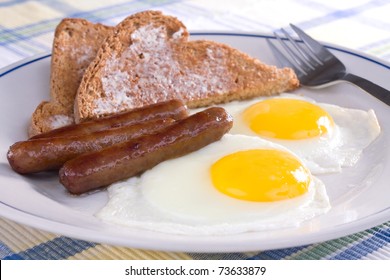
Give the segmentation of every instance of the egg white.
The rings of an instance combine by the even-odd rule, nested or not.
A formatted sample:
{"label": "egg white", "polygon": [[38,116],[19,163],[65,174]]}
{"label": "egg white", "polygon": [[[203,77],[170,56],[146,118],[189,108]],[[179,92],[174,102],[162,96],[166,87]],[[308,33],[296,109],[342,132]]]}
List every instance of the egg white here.
{"label": "egg white", "polygon": [[327,212],[330,208],[329,200],[323,183],[318,179],[314,177],[307,193],[292,199],[267,203],[245,201],[233,198],[221,193],[213,187],[209,172],[210,165],[222,157],[238,151],[259,148],[288,150],[281,146],[259,138],[240,135],[225,135],[222,139],[188,155],[163,162],[140,176],[114,184],[108,189],[109,201],[105,207],[96,215],[105,221],[128,226],[162,232],[189,235],[219,235],[284,228],[296,226],[306,220]]}
{"label": "egg white", "polygon": [[[304,100],[317,105],[329,113],[333,119],[335,124],[334,128],[331,133],[318,137],[300,140],[287,140],[261,137],[265,139],[284,146],[298,155],[313,174],[318,174],[336,172],[340,172],[343,167],[349,167],[355,165],[361,155],[363,149],[365,148],[377,138],[380,133],[380,126],[373,110],[364,111],[362,110],[345,108],[334,105],[316,102],[311,98],[290,94],[283,94],[272,98],[287,98]],[[242,114],[248,107],[267,98],[259,98],[251,100],[232,102],[220,105],[231,114],[234,120],[233,128],[228,133],[262,137],[254,133],[243,119]]]}

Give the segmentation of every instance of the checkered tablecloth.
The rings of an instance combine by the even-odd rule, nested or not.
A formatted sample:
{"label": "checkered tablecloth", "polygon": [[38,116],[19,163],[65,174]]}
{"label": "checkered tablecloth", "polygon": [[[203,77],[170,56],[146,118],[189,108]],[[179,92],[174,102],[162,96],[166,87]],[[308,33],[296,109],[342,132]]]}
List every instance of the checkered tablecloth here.
{"label": "checkered tablecloth", "polygon": [[[63,17],[82,17],[94,22],[99,22],[109,25],[114,25],[132,13],[149,9],[158,9],[167,14],[175,16],[185,23],[189,30],[205,30],[271,32],[292,22],[301,27],[320,40],[359,50],[390,61],[390,1],[386,0],[267,0],[242,0],[238,1],[218,0],[181,1],[177,0],[129,1],[83,0],[44,0],[40,1],[0,0],[0,68],[27,57],[37,54],[50,51],[55,27]],[[246,253],[223,253],[219,254],[153,251],[111,246],[56,235],[19,224],[0,217],[0,258],[5,259],[390,259],[390,222],[362,232],[323,243],[286,249]]]}

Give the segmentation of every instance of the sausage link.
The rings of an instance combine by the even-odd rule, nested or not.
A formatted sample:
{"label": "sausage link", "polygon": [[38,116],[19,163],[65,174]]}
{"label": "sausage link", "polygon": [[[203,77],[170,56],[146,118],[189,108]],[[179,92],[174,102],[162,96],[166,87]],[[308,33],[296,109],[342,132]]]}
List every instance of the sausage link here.
{"label": "sausage link", "polygon": [[81,194],[133,176],[153,167],[162,161],[184,155],[199,149],[211,143],[220,139],[232,126],[233,121],[231,116],[222,108],[218,107],[213,107],[192,115],[185,119],[178,121],[158,133],[144,136],[112,146],[97,152],[84,154],[65,163],[59,173],[60,182],[73,194]]}
{"label": "sausage link", "polygon": [[17,172],[22,174],[39,172],[44,171],[58,169],[67,161],[84,153],[89,152],[96,151],[115,144],[139,137],[142,135],[154,133],[172,124],[175,120],[171,119],[160,119],[149,121],[141,124],[137,124],[104,130],[82,135],[66,137],[41,138],[25,141],[17,142],[10,147],[7,157],[11,167]]}
{"label": "sausage link", "polygon": [[186,106],[179,100],[170,100],[168,101],[162,102],[138,108],[125,112],[98,119],[58,128],[41,134],[36,135],[30,138],[31,139],[72,136],[77,135],[82,135],[115,127],[117,127],[139,123],[155,119],[168,118],[179,120],[188,116],[188,112]]}

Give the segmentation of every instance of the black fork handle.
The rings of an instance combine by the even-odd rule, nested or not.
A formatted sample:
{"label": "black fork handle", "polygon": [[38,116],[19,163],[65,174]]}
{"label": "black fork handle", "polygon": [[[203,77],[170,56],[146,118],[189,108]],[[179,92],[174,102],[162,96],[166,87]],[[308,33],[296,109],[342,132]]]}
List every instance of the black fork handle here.
{"label": "black fork handle", "polygon": [[364,90],[368,93],[390,106],[390,91],[374,83],[356,75],[348,73],[343,77],[341,79],[352,83]]}

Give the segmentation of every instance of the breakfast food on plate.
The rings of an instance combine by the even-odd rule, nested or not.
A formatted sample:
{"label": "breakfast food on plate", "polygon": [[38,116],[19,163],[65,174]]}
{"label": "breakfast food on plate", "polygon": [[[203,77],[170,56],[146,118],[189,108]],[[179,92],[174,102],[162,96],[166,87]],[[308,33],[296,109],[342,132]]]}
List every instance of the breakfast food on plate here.
{"label": "breakfast food on plate", "polygon": [[82,135],[115,127],[135,124],[157,119],[168,118],[176,119],[176,120],[184,118],[188,115],[188,111],[184,104],[179,100],[168,100],[170,101],[161,102],[127,111],[123,113],[113,115],[97,120],[92,120],[90,121],[58,128],[35,136],[30,138],[31,139],[55,137],[60,137]]}
{"label": "breakfast food on plate", "polygon": [[289,94],[283,94],[277,97],[267,98],[260,98],[248,101],[234,102],[221,105],[234,117],[234,125],[230,133],[253,136],[258,136],[286,147],[298,155],[313,174],[333,172],[340,172],[342,167],[352,166],[358,161],[363,149],[375,140],[380,133],[380,126],[373,110],[366,111],[346,108],[330,104],[318,103],[307,97]]}
{"label": "breakfast food on plate", "polygon": [[31,136],[51,130],[74,122],[73,113],[74,98],[85,70],[95,57],[97,52],[104,40],[113,28],[99,24],[95,24],[83,19],[72,18],[62,19],[56,29],[53,44],[51,62],[50,93],[50,101],[45,101],[41,102],[33,113],[29,130],[29,135]]}
{"label": "breakfast food on plate", "polygon": [[273,95],[278,93],[295,89],[299,86],[298,79],[292,69],[287,68],[279,69],[274,66],[265,65],[258,60],[224,44],[203,40],[189,41],[187,29],[179,20],[156,11],[145,11],[130,16],[117,25],[114,30],[107,38],[98,53],[94,61],[90,64],[83,77],[75,99],[74,113],[76,122],[80,122],[169,99],[181,99],[189,107],[197,107],[237,100],[247,99],[256,96]]}
{"label": "breakfast food on plate", "polygon": [[174,124],[155,134],[147,135],[94,152],[84,154],[65,163],[59,173],[60,181],[68,190],[71,194],[79,194],[105,186],[115,182],[121,180],[131,177],[151,168],[161,162],[168,159],[181,156],[199,149],[207,145],[220,139],[232,127],[232,118],[221,108],[213,107],[192,115],[185,119],[176,121]]}
{"label": "breakfast food on plate", "polygon": [[234,234],[242,232],[279,229],[298,225],[307,220],[329,211],[330,205],[324,184],[311,174],[340,171],[342,167],[354,165],[365,147],[375,140],[381,131],[374,112],[343,108],[338,106],[316,102],[306,97],[282,93],[298,88],[299,82],[292,69],[268,65],[224,44],[203,40],[190,40],[185,26],[179,20],[156,11],[146,11],[129,16],[114,28],[78,19],[64,19],[57,28],[53,45],[51,72],[51,100],[42,102],[33,114],[30,130],[31,139],[18,142],[10,147],[7,157],[12,169],[21,174],[59,169],[59,182],[72,194],[81,194],[108,186],[109,200],[106,206],[97,213],[98,217],[109,222],[169,233],[186,234]]}
{"label": "breakfast food on plate", "polygon": [[67,161],[87,152],[99,151],[104,148],[136,138],[145,135],[155,133],[172,124],[176,120],[170,119],[158,119],[145,122],[141,124],[128,125],[101,131],[97,131],[87,134],[72,136],[44,138],[40,138],[26,141],[17,142],[11,146],[7,155],[10,164],[14,171],[23,174],[39,172],[58,169]]}
{"label": "breakfast food on plate", "polygon": [[139,228],[168,233],[194,235],[222,235],[265,230],[272,230],[296,226],[309,219],[327,212],[330,208],[329,200],[323,182],[311,175],[300,159],[283,147],[257,137],[227,134],[221,139],[199,150],[179,158],[168,160],[147,171],[140,176],[116,183],[108,188],[109,198],[108,204],[95,215],[104,221]]}
{"label": "breakfast food on plate", "polygon": [[[156,131],[155,125],[160,128],[187,116],[188,110],[181,102],[191,107],[196,107],[238,99],[245,99],[260,95],[272,95],[297,88],[299,83],[292,69],[265,65],[258,60],[226,45],[205,40],[189,41],[186,27],[176,18],[154,11],[145,11],[128,17],[116,27],[112,28],[80,19],[64,19],[57,28],[54,41],[51,68],[51,100],[42,102],[33,114],[29,140],[16,143],[10,147],[7,157],[12,168],[22,174],[61,168],[60,180],[71,193],[82,193],[137,174],[153,166],[163,160],[196,150],[218,139],[230,129],[232,120],[222,109],[212,108],[183,120],[174,122],[171,127]],[[107,170],[97,168],[98,172],[82,178],[76,176],[81,169],[107,163]],[[138,144],[128,149],[138,138],[158,146],[142,148],[145,157],[139,158]],[[126,153],[131,155],[124,163],[111,168],[113,155],[109,151],[116,151],[119,157]],[[130,126],[140,122],[144,123],[135,126],[139,132],[132,135],[127,134],[135,128]],[[141,162],[139,166],[123,166],[130,161]],[[95,157],[109,162],[90,161]],[[163,142],[168,139],[176,139],[174,143]],[[154,122],[145,123],[145,120],[159,119]],[[76,97],[73,90],[78,87]]]}
{"label": "breakfast food on plate", "polygon": [[109,146],[126,141],[148,134],[156,133],[171,124],[176,120],[182,119],[188,116],[188,111],[181,101],[177,100],[171,100],[164,102],[158,103],[144,107],[135,109],[119,114],[96,120],[68,126],[56,129],[36,136],[26,141],[21,141],[17,142],[10,147],[7,156],[10,165],[14,171],[23,174],[59,169],[65,162],[82,154],[88,152],[97,151]]}

